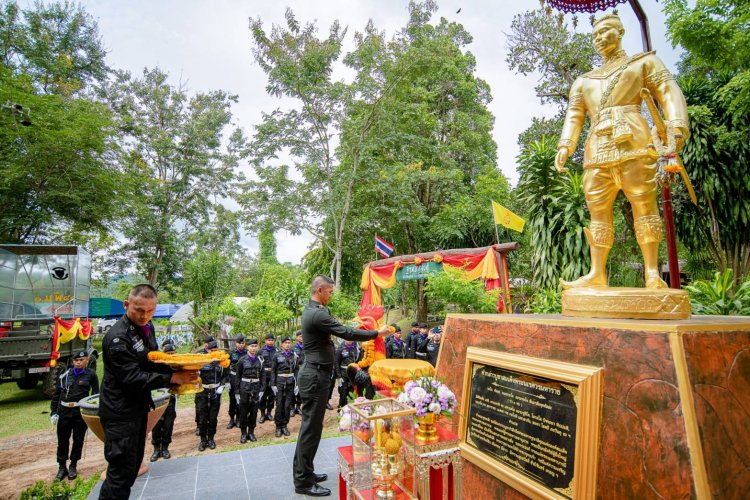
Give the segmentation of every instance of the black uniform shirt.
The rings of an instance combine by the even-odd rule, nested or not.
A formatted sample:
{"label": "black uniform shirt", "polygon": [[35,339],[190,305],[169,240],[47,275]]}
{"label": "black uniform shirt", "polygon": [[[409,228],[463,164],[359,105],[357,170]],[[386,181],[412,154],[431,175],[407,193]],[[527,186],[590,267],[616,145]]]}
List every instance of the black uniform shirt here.
{"label": "black uniform shirt", "polygon": [[[245,393],[250,392],[257,393],[261,391],[262,367],[262,359],[256,355],[251,357],[249,354],[240,358],[235,367],[236,371],[235,382],[236,386],[240,388],[241,392]],[[242,378],[253,380],[257,378],[258,382],[242,382]]]}
{"label": "black uniform shirt", "polygon": [[305,358],[304,348],[304,344],[300,343],[299,343],[297,344],[296,344],[292,347],[292,351],[297,355],[298,360],[297,367],[297,371],[303,362],[304,362]]}
{"label": "black uniform shirt", "polygon": [[438,356],[440,348],[440,343],[437,343],[431,340],[427,344],[425,349],[427,356],[427,361],[431,363],[433,367],[436,366]]}
{"label": "black uniform shirt", "polygon": [[295,353],[290,350],[288,354],[285,354],[283,350],[279,350],[273,358],[273,367],[270,386],[276,386],[278,382],[283,385],[287,380],[292,381],[293,377],[278,377],[279,374],[293,374],[296,368],[297,362],[298,361]]}
{"label": "black uniform shirt", "polygon": [[129,420],[142,417],[153,405],[150,390],[169,386],[172,371],[169,366],[150,362],[147,357],[149,351],[158,350],[153,328],[149,322],[147,326],[150,332],[147,336],[139,326],[132,323],[127,316],[123,316],[104,337],[102,347],[104,367],[104,373],[98,413],[101,418],[113,420]]}
{"label": "black uniform shirt", "polygon": [[270,378],[273,366],[273,360],[278,350],[275,346],[267,347],[269,346],[265,346],[258,350],[258,355],[262,363],[265,374],[267,376]]}
{"label": "black uniform shirt", "polygon": [[68,408],[58,404],[61,402],[76,403],[90,394],[99,394],[99,387],[98,376],[94,371],[84,367],[78,376],[75,375],[75,369],[71,367],[59,376],[56,381],[56,389],[51,402],[50,413],[57,414],[60,408]]}
{"label": "black uniform shirt", "polygon": [[342,343],[336,350],[335,359],[335,373],[337,378],[345,376],[347,366],[358,361],[359,355],[359,350],[356,344],[352,344],[351,348],[348,349],[346,345]]}
{"label": "black uniform shirt", "polygon": [[235,348],[230,353],[230,372],[235,372],[235,367],[237,363],[241,357],[247,354],[247,350],[243,348],[242,350]]}
{"label": "black uniform shirt", "polygon": [[203,366],[200,371],[200,377],[204,385],[222,384],[226,382],[228,377],[227,372],[223,369],[218,361],[213,361]]}
{"label": "black uniform shirt", "polygon": [[303,311],[301,317],[303,343],[307,362],[325,365],[333,367],[334,362],[335,350],[331,335],[336,336],[346,340],[365,341],[376,338],[379,333],[375,330],[360,330],[342,325],[331,316],[328,308],[314,300],[310,300]]}
{"label": "black uniform shirt", "polygon": [[403,340],[396,340],[394,337],[386,346],[386,357],[390,359],[391,358],[395,358],[402,359],[407,358],[407,348]]}

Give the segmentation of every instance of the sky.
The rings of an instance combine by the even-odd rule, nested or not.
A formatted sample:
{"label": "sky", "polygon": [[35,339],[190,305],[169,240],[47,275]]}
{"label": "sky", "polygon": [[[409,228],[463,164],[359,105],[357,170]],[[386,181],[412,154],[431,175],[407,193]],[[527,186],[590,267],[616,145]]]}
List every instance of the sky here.
{"label": "sky", "polygon": [[[239,103],[233,107],[234,122],[251,137],[255,125],[261,122],[261,112],[289,106],[294,103],[268,96],[265,91],[266,77],[252,56],[248,18],[260,18],[268,31],[275,24],[284,25],[284,14],[287,7],[291,8],[301,23],[316,22],[322,37],[335,19],[348,28],[344,52],[352,47],[353,33],[362,30],[369,20],[390,39],[408,20],[408,0],[264,0],[82,0],[81,5],[98,23],[110,67],[127,70],[137,75],[145,68],[159,67],[169,73],[173,84],[184,83],[190,93],[220,89],[239,95]],[[534,92],[537,77],[518,75],[509,70],[505,61],[507,36],[514,15],[539,7],[539,0],[442,0],[433,19],[434,24],[442,17],[462,24],[475,39],[468,48],[477,59],[476,76],[487,81],[491,88],[493,100],[488,107],[495,117],[494,138],[498,147],[498,167],[514,185],[517,181],[515,159],[519,152],[516,142],[519,134],[529,126],[533,117],[554,115],[554,107],[541,105]],[[674,71],[679,54],[666,40],[664,17],[656,0],[640,0],[649,20],[653,46],[668,68]],[[281,262],[299,263],[313,241],[309,234],[294,236],[282,231],[277,234],[277,256]],[[639,26],[629,4],[619,5],[619,12],[626,29],[623,47],[630,54],[642,51]],[[255,253],[258,247],[256,239],[243,232],[242,244]],[[587,14],[579,17],[578,31],[591,32]]]}

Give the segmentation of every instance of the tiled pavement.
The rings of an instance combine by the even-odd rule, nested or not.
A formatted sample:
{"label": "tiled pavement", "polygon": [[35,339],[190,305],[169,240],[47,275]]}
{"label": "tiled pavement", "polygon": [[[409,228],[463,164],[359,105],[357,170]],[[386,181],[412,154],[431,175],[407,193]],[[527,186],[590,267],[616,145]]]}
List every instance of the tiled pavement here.
{"label": "tiled pavement", "polygon": [[[216,453],[158,461],[150,465],[149,472],[138,478],[131,491],[130,499],[204,499],[208,500],[221,499],[281,500],[290,499],[301,500],[308,497],[295,494],[292,479],[292,464],[296,443],[292,442],[223,453]],[[351,443],[351,437],[345,436],[322,440],[315,460],[315,472],[328,474],[328,481],[319,484],[332,490],[332,499],[338,496],[337,447]],[[97,500],[101,485],[100,481],[89,496],[88,500]]]}

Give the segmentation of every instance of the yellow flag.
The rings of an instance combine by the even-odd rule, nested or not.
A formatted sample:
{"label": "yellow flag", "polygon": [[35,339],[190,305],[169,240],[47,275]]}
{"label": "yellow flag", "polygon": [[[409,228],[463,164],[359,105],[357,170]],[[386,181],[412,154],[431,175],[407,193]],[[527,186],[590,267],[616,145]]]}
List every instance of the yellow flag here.
{"label": "yellow flag", "polygon": [[525,220],[509,210],[493,201],[492,202],[492,207],[495,224],[499,224],[518,232],[522,232],[525,222]]}

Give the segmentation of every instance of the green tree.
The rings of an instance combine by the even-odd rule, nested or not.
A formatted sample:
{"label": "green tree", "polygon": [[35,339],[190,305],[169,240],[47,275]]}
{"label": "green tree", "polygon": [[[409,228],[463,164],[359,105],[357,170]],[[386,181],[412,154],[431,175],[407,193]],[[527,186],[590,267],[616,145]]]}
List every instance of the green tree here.
{"label": "green tree", "polygon": [[121,139],[122,149],[117,159],[131,182],[132,196],[129,200],[122,233],[128,241],[122,249],[125,254],[135,257],[139,269],[151,284],[163,284],[176,275],[189,250],[185,244],[188,236],[219,202],[211,197],[229,195],[231,183],[237,178],[236,168],[244,146],[244,135],[237,127],[225,136],[226,129],[231,126],[231,105],[237,102],[237,97],[220,90],[190,96],[182,86],[174,87],[168,81],[168,75],[159,69],[144,69],[142,78],[133,78],[129,73],[119,72],[107,89],[107,95],[117,113],[117,122],[122,135]]}
{"label": "green tree", "polygon": [[[413,3],[409,7],[410,16],[407,25],[386,45],[374,37],[364,38],[350,58],[355,64],[370,73],[359,76],[360,81],[383,80],[389,90],[380,101],[382,109],[375,118],[370,135],[362,147],[363,164],[368,165],[355,189],[348,247],[355,254],[368,255],[372,246],[373,229],[396,245],[397,253],[416,253],[447,245],[469,246],[490,244],[494,238],[489,200],[492,187],[500,189],[493,195],[500,200],[507,195],[507,184],[496,168],[496,146],[491,136],[493,118],[487,107],[491,97],[487,83],[475,76],[476,61],[466,47],[472,42],[470,34],[459,24],[442,19],[434,25],[429,22],[436,8],[435,2]],[[426,319],[427,305],[421,282],[416,283],[418,316]],[[357,122],[358,107],[351,106],[350,120]],[[482,203],[481,209],[469,214],[470,203]],[[461,225],[459,229],[449,228],[450,220]],[[379,64],[361,63],[355,61],[373,59]],[[482,222],[482,210],[487,216]]]}
{"label": "green tree", "polygon": [[[290,9],[286,11],[286,27],[274,26],[270,34],[264,30],[260,19],[251,20],[255,59],[268,76],[267,93],[277,97],[291,97],[299,101],[300,107],[285,111],[279,110],[264,114],[262,124],[258,126],[251,147],[251,156],[258,181],[247,182],[240,200],[245,209],[247,223],[255,229],[284,228],[295,234],[305,229],[333,254],[329,273],[339,287],[341,280],[344,242],[354,186],[360,179],[358,171],[362,162],[362,143],[369,133],[384,88],[366,88],[357,79],[351,84],[332,80],[332,71],[341,58],[341,48],[346,32],[337,21],[332,24],[327,38],[318,38],[315,23],[301,25]],[[359,116],[357,122],[350,121],[345,131],[342,124],[348,103],[358,95],[360,107],[366,107],[365,117]],[[281,151],[289,155],[301,178],[297,182],[291,178],[289,165],[278,165],[275,160]],[[348,140],[342,140],[337,151],[336,144],[341,134],[354,137]]]}
{"label": "green tree", "polygon": [[124,194],[120,174],[111,159],[113,129],[110,116],[105,106],[86,96],[91,93],[91,85],[104,79],[107,70],[103,59],[104,51],[95,21],[80,8],[67,3],[47,5],[36,3],[33,9],[21,10],[15,2],[0,2],[0,163],[0,203],[4,207],[0,216],[0,240],[8,242],[49,242],[53,233],[59,242],[85,231],[105,232],[118,215],[118,205]]}
{"label": "green tree", "polygon": [[679,80],[689,106],[691,136],[687,139],[682,155],[687,170],[694,184],[698,200],[697,207],[689,203],[682,188],[677,188],[675,208],[677,236],[691,253],[703,254],[707,249],[720,273],[733,268],[736,284],[742,282],[750,273],[750,178],[747,166],[750,162],[750,32],[750,4],[735,0],[698,0],[692,7],[682,0],[667,0],[664,7],[670,37],[674,45],[680,44],[687,50],[680,64],[682,71]]}
{"label": "green tree", "polygon": [[194,257],[185,264],[184,279],[185,286],[193,303],[193,324],[202,332],[204,336],[213,332],[223,316],[225,299],[229,296],[235,275],[227,257],[216,251],[199,251]]}
{"label": "green tree", "polygon": [[[462,279],[460,270],[453,270],[449,268],[444,268],[443,272],[437,273],[428,280],[425,291],[430,299],[446,303],[454,307],[459,313],[496,313],[500,290],[486,291],[483,282],[479,280],[469,281]],[[444,313],[451,311],[440,311]]]}
{"label": "green tree", "polygon": [[514,193],[520,205],[524,206],[527,220],[525,231],[529,234],[532,251],[531,260],[534,286],[556,289],[560,278],[569,279],[584,274],[588,268],[590,259],[583,229],[588,222],[580,168],[574,168],[565,176],[559,175],[554,168],[556,145],[544,136],[521,151],[517,160],[520,179]]}
{"label": "green tree", "polygon": [[542,103],[549,103],[557,105],[560,112],[565,110],[570,88],[580,74],[590,71],[598,59],[589,34],[571,32],[566,24],[552,21],[543,9],[539,9],[515,15],[511,25],[511,31],[508,35],[506,61],[510,69],[525,76],[540,75],[539,83],[534,88]]}

